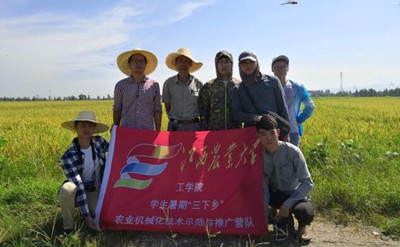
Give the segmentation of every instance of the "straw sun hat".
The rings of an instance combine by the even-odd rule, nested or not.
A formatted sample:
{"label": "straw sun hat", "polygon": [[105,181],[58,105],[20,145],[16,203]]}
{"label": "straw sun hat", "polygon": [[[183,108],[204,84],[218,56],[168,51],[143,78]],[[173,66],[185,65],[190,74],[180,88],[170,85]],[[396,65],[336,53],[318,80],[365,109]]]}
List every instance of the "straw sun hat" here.
{"label": "straw sun hat", "polygon": [[61,125],[63,127],[69,130],[74,131],[75,131],[75,122],[78,121],[84,121],[91,122],[96,124],[94,131],[94,133],[99,133],[107,131],[109,129],[108,125],[105,124],[98,121],[96,121],[96,117],[94,113],[90,111],[82,111],[80,112],[79,112],[77,117],[73,120],[63,122]]}
{"label": "straw sun hat", "polygon": [[198,70],[202,67],[203,64],[202,63],[197,61],[193,58],[190,50],[186,48],[181,48],[176,52],[170,53],[166,58],[165,62],[166,62],[167,67],[173,70],[178,71],[176,64],[176,59],[181,56],[184,56],[192,60],[192,65],[189,70],[189,73],[192,73]]}
{"label": "straw sun hat", "polygon": [[119,55],[117,59],[117,63],[118,67],[121,71],[123,73],[128,76],[131,76],[131,72],[128,59],[133,55],[136,54],[140,54],[142,55],[146,58],[147,62],[144,72],[146,76],[150,74],[156,69],[158,62],[157,57],[152,53],[148,51],[140,49],[137,48],[130,51],[125,52]]}

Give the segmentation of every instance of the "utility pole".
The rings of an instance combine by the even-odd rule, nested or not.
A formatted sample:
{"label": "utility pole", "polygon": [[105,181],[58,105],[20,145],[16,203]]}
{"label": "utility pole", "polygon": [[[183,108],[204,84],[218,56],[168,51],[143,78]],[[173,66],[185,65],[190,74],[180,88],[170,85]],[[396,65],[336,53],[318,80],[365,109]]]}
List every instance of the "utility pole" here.
{"label": "utility pole", "polygon": [[343,92],[344,91],[343,86],[343,74],[344,73],[340,72],[340,84],[341,82],[340,87],[341,92]]}

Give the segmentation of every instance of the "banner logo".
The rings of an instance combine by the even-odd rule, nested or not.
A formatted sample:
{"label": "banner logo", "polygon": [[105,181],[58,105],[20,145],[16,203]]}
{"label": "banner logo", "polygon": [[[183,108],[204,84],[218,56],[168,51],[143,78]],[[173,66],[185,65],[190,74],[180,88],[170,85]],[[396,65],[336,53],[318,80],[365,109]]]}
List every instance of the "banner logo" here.
{"label": "banner logo", "polygon": [[127,163],[121,170],[120,174],[120,179],[114,184],[114,188],[122,187],[141,190],[147,188],[153,181],[153,176],[156,176],[162,173],[168,165],[168,162],[164,161],[175,157],[179,153],[183,145],[184,144],[180,143],[172,146],[168,146],[149,144],[139,144],[132,148],[128,154]]}

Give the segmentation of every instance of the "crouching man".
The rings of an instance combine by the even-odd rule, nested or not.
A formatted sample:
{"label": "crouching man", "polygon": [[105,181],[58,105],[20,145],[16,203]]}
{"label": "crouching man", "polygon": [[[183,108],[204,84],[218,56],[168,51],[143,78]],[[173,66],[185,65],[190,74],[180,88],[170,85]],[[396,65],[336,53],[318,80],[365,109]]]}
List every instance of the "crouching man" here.
{"label": "crouching man", "polygon": [[[302,243],[306,243],[310,242],[310,238],[306,236],[306,226],[312,223],[314,216],[314,211],[310,199],[310,193],[313,188],[313,182],[304,157],[299,148],[290,143],[277,140],[280,134],[277,122],[274,116],[270,114],[266,114],[262,116],[260,121],[256,123],[257,134],[263,147],[263,172],[269,191],[269,204],[271,217],[285,225],[286,229],[280,229],[289,236],[295,238]],[[294,231],[292,212],[298,221],[298,232]]]}
{"label": "crouching man", "polygon": [[86,227],[91,230],[96,230],[94,215],[99,193],[106,157],[106,153],[108,150],[108,142],[103,138],[99,136],[93,136],[94,134],[107,131],[109,127],[107,125],[97,121],[94,113],[89,111],[81,111],[75,120],[63,122],[61,126],[76,133],[77,137],[73,139],[72,143],[63,155],[61,159],[61,165],[67,179],[61,186],[59,192],[59,200],[63,222],[64,234],[69,234],[73,233],[75,229],[74,211],[75,205],[80,207],[81,215],[84,219]]}

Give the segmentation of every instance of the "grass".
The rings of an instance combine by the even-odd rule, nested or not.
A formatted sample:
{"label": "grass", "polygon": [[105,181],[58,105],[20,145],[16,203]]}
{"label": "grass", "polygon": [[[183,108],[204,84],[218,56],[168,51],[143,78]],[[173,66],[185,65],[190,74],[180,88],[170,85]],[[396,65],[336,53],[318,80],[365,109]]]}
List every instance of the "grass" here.
{"label": "grass", "polygon": [[[400,145],[398,124],[400,120],[400,100],[396,98],[333,98],[315,98],[316,108],[314,115],[305,123],[305,131],[301,146],[316,185],[312,195],[316,211],[337,223],[348,224],[355,221],[379,227],[384,233],[395,238],[400,238],[400,186],[398,186],[398,177],[400,173]],[[67,148],[74,135],[60,126],[61,122],[75,118],[78,111],[86,109],[94,111],[100,121],[111,124],[112,118],[112,101],[67,101],[65,102],[0,102],[0,170],[0,245],[11,246],[107,246],[117,242],[122,246],[139,246],[136,232],[108,232],[93,236],[83,231],[68,237],[60,237],[61,222],[57,200],[57,190],[64,178],[59,162],[60,156]],[[203,234],[207,241],[206,245],[217,242],[219,236]],[[162,128],[166,130],[167,118],[164,114]],[[170,232],[171,243],[178,238]],[[235,240],[238,247],[241,240],[250,243],[248,239]],[[167,239],[168,233],[160,233],[161,237]],[[108,132],[103,135],[107,140],[111,137]]]}
{"label": "grass", "polygon": [[[305,154],[316,185],[313,194],[314,203],[319,211],[334,219],[338,219],[339,223],[345,223],[352,220],[360,220],[365,223],[377,226],[384,230],[386,234],[399,236],[398,231],[394,230],[392,217],[396,219],[400,219],[400,186],[398,186],[398,174],[400,174],[400,158],[395,155],[400,149],[400,130],[397,126],[400,119],[400,101],[396,98],[321,98],[316,99],[317,109],[312,118],[307,122],[305,136],[303,140],[302,149]],[[396,225],[398,230],[400,225]]]}

